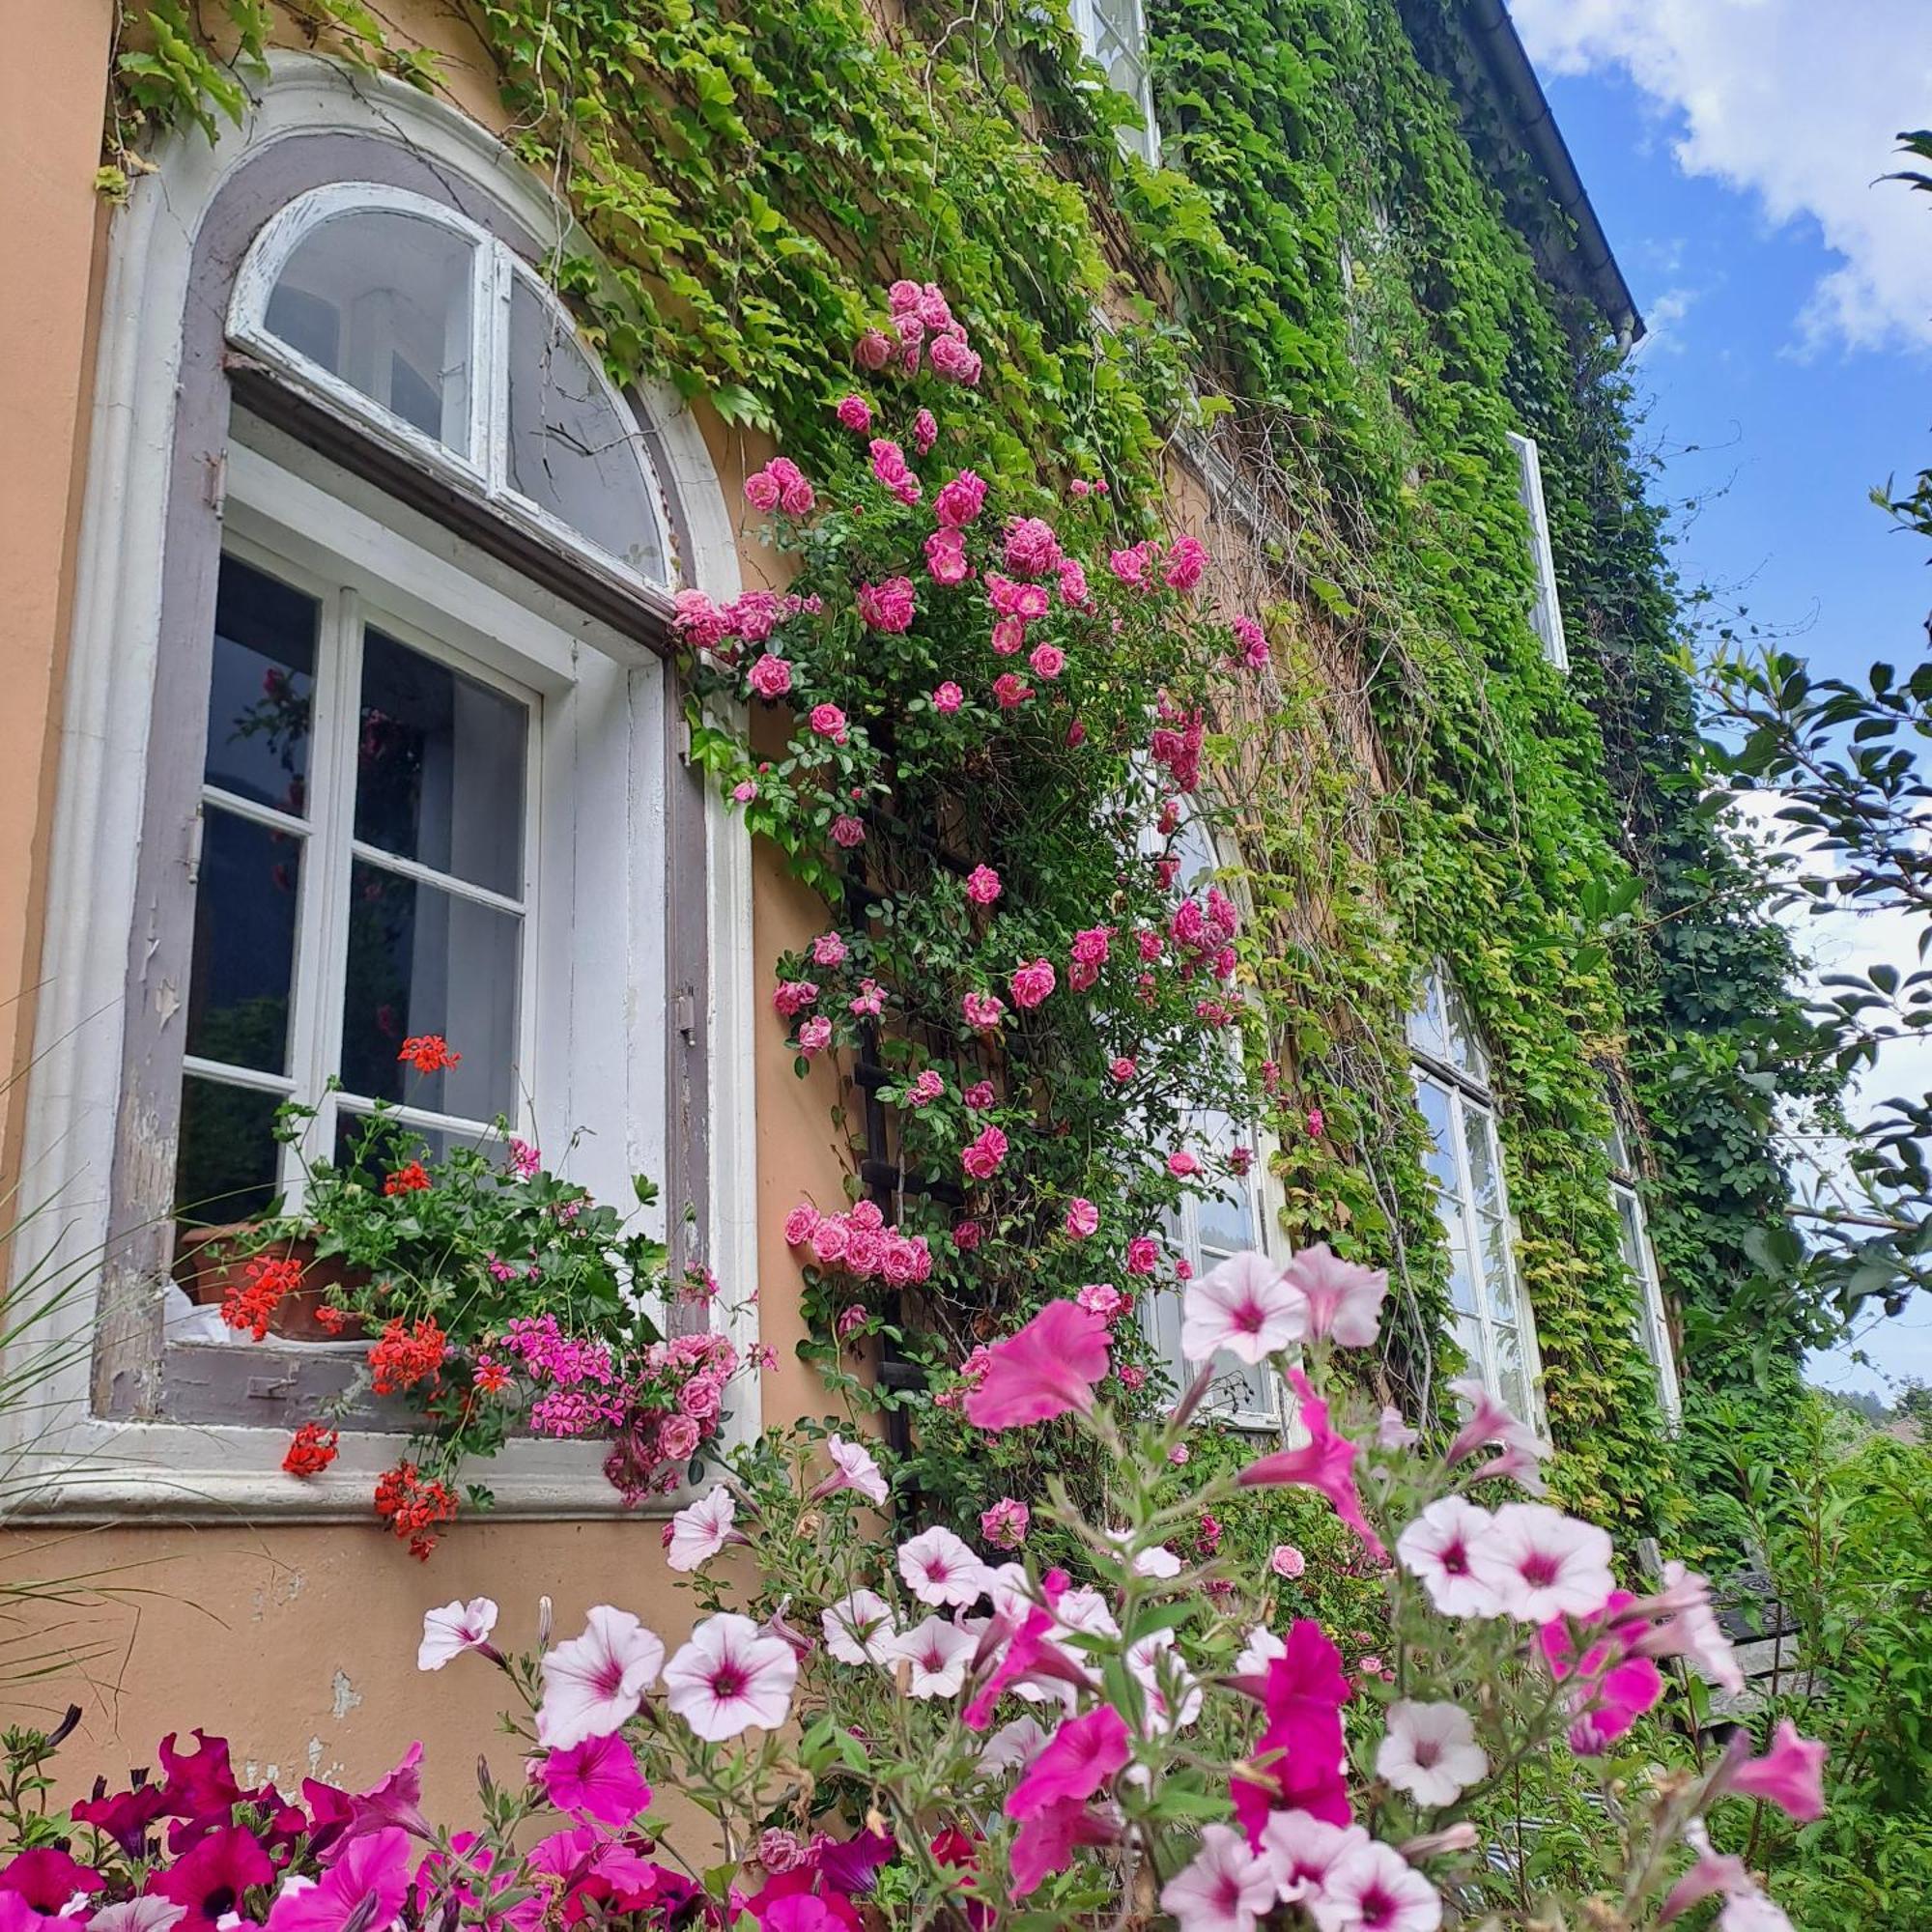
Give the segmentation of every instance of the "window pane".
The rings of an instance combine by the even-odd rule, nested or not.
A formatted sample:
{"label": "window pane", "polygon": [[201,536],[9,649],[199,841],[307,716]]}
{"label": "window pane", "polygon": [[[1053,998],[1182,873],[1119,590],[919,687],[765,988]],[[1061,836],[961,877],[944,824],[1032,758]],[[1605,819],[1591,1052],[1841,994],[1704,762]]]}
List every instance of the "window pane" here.
{"label": "window pane", "polygon": [[371,629],[365,631],[355,836],[369,844],[509,896],[522,897],[527,706]]}
{"label": "window pane", "polygon": [[296,247],[268,299],[266,327],[284,343],[409,424],[461,454],[469,454],[469,375],[472,243],[440,224],[404,212],[366,209],[327,219]]}
{"label": "window pane", "polygon": [[1519,1330],[1515,1326],[1499,1324],[1492,1328],[1492,1343],[1496,1360],[1496,1398],[1520,1420],[1532,1423],[1535,1418],[1528,1369]]}
{"label": "window pane", "polygon": [[1262,1245],[1253,1196],[1244,1188],[1235,1197],[1217,1195],[1200,1199],[1195,1206],[1199,1242],[1209,1264],[1221,1255],[1257,1248]]}
{"label": "window pane", "polygon": [[522,274],[512,287],[509,363],[509,474],[514,489],[638,574],[660,582],[667,575],[658,513],[638,438],[612,403],[608,385],[564,320]]}
{"label": "window pane", "polygon": [[1519,1320],[1519,1298],[1515,1282],[1510,1237],[1507,1224],[1498,1217],[1480,1216],[1477,1225],[1481,1251],[1480,1258],[1492,1314],[1498,1320],[1511,1322]]}
{"label": "window pane", "polygon": [[1457,1184],[1451,1123],[1451,1103],[1447,1090],[1428,1078],[1418,1077],[1416,1085],[1418,1106],[1429,1133],[1431,1146],[1425,1158],[1427,1166],[1440,1189],[1453,1194]]}
{"label": "window pane", "polygon": [[[416,1107],[482,1122],[512,1110],[515,1094],[521,919],[357,861],[352,869],[341,1079],[352,1094],[407,1101]],[[405,1067],[395,1057],[407,1037],[441,1034],[462,1059],[455,1067],[425,1075]]]}
{"label": "window pane", "polygon": [[297,816],[305,815],[308,753],[319,607],[315,600],[226,554],[220,564],[204,775],[208,783]]}
{"label": "window pane", "polygon": [[1443,1011],[1442,982],[1438,975],[1432,971],[1425,976],[1416,1007],[1407,1020],[1407,1037],[1417,1050],[1442,1062],[1451,1061],[1447,1026]]}
{"label": "window pane", "polygon": [[1459,987],[1452,981],[1442,981],[1442,994],[1450,1059],[1454,1065],[1479,1084],[1487,1085],[1489,1073],[1487,1055],[1472,1015]]}
{"label": "window pane", "polygon": [[303,839],[208,805],[204,809],[201,864],[196,895],[185,1042],[189,1054],[261,1071],[287,1073],[289,1015]]}
{"label": "window pane", "polygon": [[1449,1291],[1452,1308],[1463,1314],[1474,1315],[1479,1307],[1474,1276],[1467,1251],[1463,1220],[1452,1197],[1444,1195],[1438,1200],[1448,1249],[1449,1270]]}
{"label": "window pane", "polygon": [[1491,1374],[1484,1346],[1482,1323],[1473,1314],[1463,1313],[1458,1316],[1453,1325],[1456,1338],[1467,1360],[1466,1373],[1487,1384]]}
{"label": "window pane", "polygon": [[190,1075],[184,1078],[176,1183],[177,1216],[186,1226],[216,1226],[256,1217],[270,1210],[277,1195],[277,1146],[271,1134],[278,1101],[274,1095],[219,1084]]}
{"label": "window pane", "polygon": [[[460,1133],[430,1127],[410,1127],[412,1155],[430,1165],[441,1161],[456,1148],[479,1148],[494,1154],[499,1146],[494,1133],[482,1130]],[[344,1106],[338,1108],[333,1161],[344,1168],[355,1164],[368,1117]],[[372,1165],[369,1170],[375,1179],[384,1178],[378,1167]]]}
{"label": "window pane", "polygon": [[1500,1214],[1502,1210],[1502,1188],[1500,1169],[1495,1148],[1492,1120],[1485,1111],[1465,1103],[1463,1109],[1463,1131],[1469,1164],[1472,1204],[1486,1214]]}

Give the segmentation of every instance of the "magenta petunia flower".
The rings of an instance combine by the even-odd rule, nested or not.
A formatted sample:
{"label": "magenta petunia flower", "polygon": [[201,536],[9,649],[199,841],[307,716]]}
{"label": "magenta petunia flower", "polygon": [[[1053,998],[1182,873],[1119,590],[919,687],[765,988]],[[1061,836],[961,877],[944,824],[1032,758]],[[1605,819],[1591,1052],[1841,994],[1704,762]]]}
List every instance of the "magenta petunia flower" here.
{"label": "magenta petunia flower", "polygon": [[1310,1437],[1305,1444],[1258,1459],[1240,1471],[1236,1481],[1241,1487],[1308,1486],[1326,1495],[1337,1513],[1378,1558],[1387,1554],[1363,1513],[1352,1470],[1359,1446],[1330,1428],[1327,1402],[1317,1396],[1300,1368],[1291,1368],[1286,1374],[1298,1399],[1300,1422]]}
{"label": "magenta petunia flower", "polygon": [[984,1378],[965,1398],[966,1418],[980,1428],[998,1431],[1053,1418],[1074,1410],[1091,1411],[1094,1388],[1108,1375],[1109,1332],[1105,1320],[1068,1300],[1051,1302],[1019,1331],[991,1347]]}
{"label": "magenta petunia flower", "polygon": [[653,1795],[637,1763],[635,1752],[621,1735],[611,1734],[547,1754],[537,1774],[551,1801],[561,1811],[585,1814],[610,1826],[628,1827],[649,1806]]}

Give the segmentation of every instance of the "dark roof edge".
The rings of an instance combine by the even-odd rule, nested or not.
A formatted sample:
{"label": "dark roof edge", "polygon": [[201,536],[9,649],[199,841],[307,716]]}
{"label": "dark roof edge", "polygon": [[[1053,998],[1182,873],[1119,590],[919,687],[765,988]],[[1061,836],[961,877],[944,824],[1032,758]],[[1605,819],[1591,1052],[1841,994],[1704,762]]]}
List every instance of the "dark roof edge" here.
{"label": "dark roof edge", "polygon": [[1627,348],[1643,338],[1646,327],[1503,0],[1463,0],[1472,41],[1563,213],[1577,225],[1578,261],[1588,289],[1616,332],[1620,347]]}

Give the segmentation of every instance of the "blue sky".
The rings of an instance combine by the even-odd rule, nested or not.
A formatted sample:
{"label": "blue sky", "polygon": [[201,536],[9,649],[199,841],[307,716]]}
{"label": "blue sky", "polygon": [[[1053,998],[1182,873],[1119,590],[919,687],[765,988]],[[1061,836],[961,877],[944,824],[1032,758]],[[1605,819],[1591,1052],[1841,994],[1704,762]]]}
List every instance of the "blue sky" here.
{"label": "blue sky", "polygon": [[[1514,13],[1611,244],[1652,330],[1633,367],[1648,410],[1646,440],[1666,458],[1662,491],[1683,505],[1676,554],[1683,575],[1831,672],[1855,675],[1878,656],[1910,664],[1922,652],[1932,583],[1924,543],[1895,529],[1866,497],[1872,487],[1932,466],[1932,198],[1875,179],[1892,167],[1895,130],[1932,124],[1932,14],[1902,0],[1515,0]],[[1932,1378],[1932,1305],[1867,1326],[1855,1346],[1813,1360],[1814,1380],[1885,1392],[1895,1377]],[[1840,922],[1801,935],[1825,967],[1901,954],[1902,925]],[[1887,1066],[1881,1092],[1932,1089],[1932,1052]]]}

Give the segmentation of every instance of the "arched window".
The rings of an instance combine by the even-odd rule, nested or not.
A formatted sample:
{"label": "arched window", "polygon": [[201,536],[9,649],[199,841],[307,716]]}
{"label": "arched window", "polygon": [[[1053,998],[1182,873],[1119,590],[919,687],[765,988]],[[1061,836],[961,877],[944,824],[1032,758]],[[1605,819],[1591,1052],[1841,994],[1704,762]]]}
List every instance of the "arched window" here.
{"label": "arched window", "polygon": [[[491,1136],[497,1117],[602,1200],[626,1202],[634,1172],[663,1183],[663,1233],[753,1299],[750,883],[746,836],[683,760],[669,591],[687,581],[726,601],[739,589],[732,527],[697,425],[673,396],[618,389],[542,276],[542,263],[586,256],[541,186],[472,121],[412,89],[278,53],[243,125],[210,148],[184,143],[135,187],[111,238],[54,827],[50,894],[24,1170],[63,1210],[17,1244],[15,1269],[87,1267],[101,1289],[53,1311],[62,1363],[27,1452],[96,1504],[357,1515],[407,1414],[358,1406],[338,1465],[306,1485],[277,1475],[289,1416],[349,1387],[354,1362],[326,1345],[231,1345],[181,1307],[180,1236],[299,1200],[300,1161],[271,1132],[284,1100],[316,1108],[304,1151],[334,1156],[376,1101],[391,1102],[431,1150]],[[492,1480],[505,1510],[605,1509],[613,1494],[581,1449],[519,1443]],[[441,1033],[461,1063],[403,1084],[402,1041]]]}
{"label": "arched window", "polygon": [[1407,1026],[1416,1095],[1431,1140],[1430,1161],[1450,1264],[1450,1288],[1458,1339],[1484,1386],[1514,1414],[1543,1429],[1540,1360],[1531,1310],[1520,1283],[1487,1052],[1461,992],[1439,970],[1430,970]]}
{"label": "arched window", "polygon": [[[1201,1155],[1245,1165],[1247,1171],[1224,1180],[1216,1193],[1184,1199],[1168,1229],[1170,1242],[1198,1276],[1238,1252],[1270,1253],[1278,1243],[1267,1198],[1268,1167],[1256,1125],[1216,1107],[1197,1107],[1186,1116],[1188,1146]],[[1237,1426],[1274,1430],[1280,1423],[1279,1389],[1271,1370],[1224,1354],[1217,1359],[1209,1406]],[[1208,825],[1192,812],[1179,826],[1167,851],[1179,863],[1175,881],[1183,892],[1203,893],[1224,868]],[[1180,1296],[1165,1294],[1152,1297],[1150,1318],[1151,1334],[1177,1387],[1186,1387],[1196,1371],[1180,1354]],[[1238,1078],[1241,1072],[1241,1034],[1230,1028],[1227,1046]]]}
{"label": "arched window", "polygon": [[671,583],[670,556],[661,493],[633,412],[580,342],[568,312],[512,248],[446,206],[398,187],[354,182],[327,184],[293,200],[260,234],[236,284],[229,337],[274,371],[482,502],[505,520],[577,549],[588,562],[662,589]]}
{"label": "arched window", "polygon": [[1619,1218],[1622,1259],[1638,1289],[1637,1341],[1656,1368],[1660,1406],[1673,1427],[1681,1419],[1682,1401],[1663,1293],[1628,1138],[1613,1109],[1611,1129],[1606,1146],[1609,1159],[1612,1201]]}

